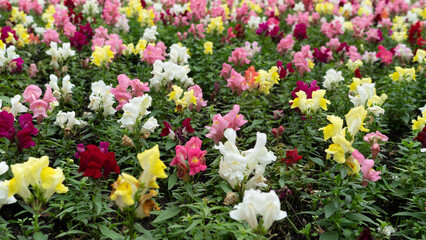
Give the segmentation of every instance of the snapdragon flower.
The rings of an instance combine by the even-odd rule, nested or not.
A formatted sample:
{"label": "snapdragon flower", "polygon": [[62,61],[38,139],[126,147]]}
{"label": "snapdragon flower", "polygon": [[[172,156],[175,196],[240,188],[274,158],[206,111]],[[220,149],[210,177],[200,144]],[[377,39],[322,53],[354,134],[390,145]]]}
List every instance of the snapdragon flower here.
{"label": "snapdragon flower", "polygon": [[[271,227],[274,221],[277,221],[287,217],[287,213],[281,210],[280,201],[274,190],[272,190],[268,193],[263,193],[259,190],[250,189],[250,190],[245,191],[243,201],[234,207],[234,210],[230,211],[230,217],[236,220],[245,220],[253,230],[262,235],[266,234],[267,230]],[[263,225],[259,228],[258,224],[257,215],[261,215],[263,220]]]}
{"label": "snapdragon flower", "polygon": [[117,111],[111,106],[114,104],[114,96],[110,91],[112,87],[112,86],[108,85],[108,86],[101,80],[102,81],[95,82],[91,84],[91,88],[92,92],[89,98],[90,102],[88,106],[91,110],[96,111],[101,111],[102,109],[102,115],[105,117],[113,114]]}

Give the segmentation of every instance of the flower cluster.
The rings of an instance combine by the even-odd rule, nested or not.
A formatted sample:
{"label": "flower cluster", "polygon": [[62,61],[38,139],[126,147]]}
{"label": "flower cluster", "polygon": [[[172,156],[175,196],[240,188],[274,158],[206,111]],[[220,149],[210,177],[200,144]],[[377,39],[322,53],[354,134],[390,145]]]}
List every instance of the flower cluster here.
{"label": "flower cluster", "polygon": [[222,117],[222,115],[220,114],[216,114],[213,118],[213,125],[211,126],[206,126],[205,128],[209,130],[209,133],[205,136],[208,138],[213,139],[216,144],[220,142],[222,139],[224,135],[224,131],[229,128],[231,128],[235,130],[235,131],[239,130],[241,126],[247,122],[248,121],[244,120],[244,116],[240,114],[239,115],[240,106],[238,105],[234,105],[232,110],[229,113]]}
{"label": "flower cluster", "polygon": [[263,176],[266,166],[276,160],[276,157],[273,152],[267,150],[265,146],[267,139],[266,134],[257,132],[257,140],[254,148],[241,152],[239,150],[236,145],[236,133],[234,129],[228,127],[224,134],[228,141],[224,144],[220,142],[220,143],[214,147],[219,150],[223,156],[222,156],[219,167],[219,175],[223,178],[234,188],[238,188],[251,174],[253,170],[256,170],[254,176],[246,182],[245,189],[247,190],[253,188],[268,186],[265,183],[266,180]]}
{"label": "flower cluster", "polygon": [[[51,196],[56,192],[59,193],[67,193],[69,188],[62,184],[65,178],[62,169],[58,168],[54,169],[48,166],[49,164],[49,157],[45,156],[39,158],[30,157],[27,162],[11,165],[12,172],[14,176],[8,183],[9,191],[8,197],[10,197],[17,194],[23,198],[26,203],[32,203],[36,198],[43,203],[46,203]],[[30,184],[33,188],[34,196],[31,192],[29,188]]]}
{"label": "flower cluster", "polygon": [[114,152],[108,152],[109,142],[100,142],[100,148],[94,145],[87,145],[86,147],[82,144],[77,144],[77,151],[75,154],[76,158],[80,160],[79,172],[83,172],[83,176],[98,178],[102,177],[107,178],[111,172],[120,173],[120,169],[116,161]]}
{"label": "flower cluster", "polygon": [[[188,167],[189,165],[189,175],[195,175],[201,171],[205,171],[207,167],[205,161],[205,156],[207,152],[202,150],[201,149],[202,141],[197,137],[193,137],[188,141],[186,142],[185,146],[179,145],[175,147],[176,154],[169,166],[173,166],[177,165],[178,167],[177,173],[178,177],[184,180],[188,180]],[[188,164],[186,162],[187,159]]]}
{"label": "flower cluster", "polygon": [[151,211],[157,208],[156,203],[151,199],[157,195],[157,193],[154,189],[147,193],[150,188],[160,188],[156,182],[156,178],[166,178],[167,176],[163,170],[166,169],[166,165],[159,159],[160,155],[158,145],[157,145],[152,148],[138,154],[137,157],[142,168],[144,170],[138,179],[126,173],[121,173],[116,182],[111,185],[113,189],[109,198],[114,201],[119,207],[122,210],[127,207],[132,206],[136,203],[138,203],[136,210],[136,217],[140,218],[149,217]]}

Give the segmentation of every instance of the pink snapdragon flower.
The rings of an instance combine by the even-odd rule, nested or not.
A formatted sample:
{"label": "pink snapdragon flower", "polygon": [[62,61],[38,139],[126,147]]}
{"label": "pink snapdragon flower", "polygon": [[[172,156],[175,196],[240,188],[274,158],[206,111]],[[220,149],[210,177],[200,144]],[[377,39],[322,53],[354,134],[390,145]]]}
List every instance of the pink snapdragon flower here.
{"label": "pink snapdragon flower", "polygon": [[388,137],[378,131],[369,134],[365,135],[363,139],[372,145],[371,149],[372,153],[372,157],[374,161],[376,159],[378,154],[380,151],[380,143],[388,141]]}
{"label": "pink snapdragon flower", "polygon": [[244,116],[240,114],[239,115],[240,106],[238,105],[234,105],[233,108],[229,113],[222,117],[222,115],[220,114],[216,114],[213,118],[213,125],[211,126],[206,126],[206,127],[209,131],[209,133],[205,136],[208,138],[213,139],[216,144],[220,142],[224,136],[224,132],[227,128],[231,128],[235,130],[239,130],[241,126],[247,122],[248,121],[244,120]]}
{"label": "pink snapdragon flower", "polygon": [[24,99],[23,103],[28,102],[31,104],[31,103],[37,99],[42,95],[42,91],[38,86],[34,85],[29,85],[24,91],[23,95]]}
{"label": "pink snapdragon flower", "polygon": [[124,51],[127,47],[124,45],[123,46],[123,42],[120,38],[119,35],[115,34],[111,34],[108,36],[108,40],[105,41],[105,45],[109,45],[111,46],[111,50],[114,54],[114,56],[117,55],[121,56],[123,49]]}
{"label": "pink snapdragon flower", "polygon": [[324,22],[321,27],[321,32],[326,36],[329,38],[335,38],[342,34],[343,34],[342,26],[340,22],[341,21],[335,20],[329,23],[325,22]]}
{"label": "pink snapdragon flower", "polygon": [[70,22],[68,22],[64,24],[64,35],[68,37],[68,38],[72,38],[77,30],[77,27],[73,24]]}
{"label": "pink snapdragon flower", "polygon": [[226,86],[231,88],[232,93],[237,92],[238,95],[241,95],[243,91],[247,90],[249,87],[246,82],[244,77],[233,69],[231,69],[231,73],[229,78],[227,80],[228,84]]}
{"label": "pink snapdragon flower", "polygon": [[248,54],[244,48],[240,47],[241,48],[237,48],[231,53],[231,57],[228,58],[228,62],[232,62],[234,65],[235,66],[243,66],[244,64],[248,64],[250,63],[250,59],[246,58],[248,57]]}
{"label": "pink snapdragon flower", "polygon": [[144,51],[143,52],[143,57],[141,60],[146,62],[151,65],[157,60],[164,60],[165,58],[163,55],[163,50],[159,47],[148,45]]}
{"label": "pink snapdragon flower", "polygon": [[62,43],[59,39],[59,34],[56,30],[48,29],[47,29],[43,36],[45,38],[41,41],[44,43],[48,46],[50,46],[50,43],[53,42]]}
{"label": "pink snapdragon flower", "polygon": [[[206,106],[208,102],[203,100],[203,95],[201,87],[199,85],[195,84],[194,86],[188,88],[187,91],[189,91],[193,90],[193,94],[195,98],[196,96],[197,102],[195,108],[198,113],[201,109],[201,108]],[[191,103],[188,107],[188,108],[191,112],[194,107],[194,104]]]}
{"label": "pink snapdragon flower", "polygon": [[[121,110],[123,106],[127,103],[134,97],[138,97],[143,96],[145,91],[146,92],[150,90],[148,86],[149,83],[142,83],[139,79],[135,79],[131,80],[130,79],[126,74],[121,74],[117,76],[117,79],[119,83],[116,87],[111,89],[111,92],[119,103],[120,104],[116,107],[116,111],[117,111]],[[131,92],[127,91],[127,90],[130,85],[132,88]]]}
{"label": "pink snapdragon flower", "polygon": [[57,101],[57,99],[53,96],[51,87],[47,84],[46,89],[43,99],[39,99],[42,93],[42,91],[38,86],[34,85],[29,85],[24,91],[23,95],[24,99],[23,103],[24,102],[29,102],[31,111],[33,111],[34,115],[33,118],[37,118],[38,124],[42,121],[44,117],[48,117],[46,111],[53,108],[49,105],[53,102]]}
{"label": "pink snapdragon flower", "polygon": [[361,171],[363,174],[363,179],[364,179],[362,183],[365,188],[368,184],[368,181],[376,181],[380,179],[382,177],[378,176],[382,173],[374,170],[372,168],[374,165],[374,160],[369,159],[365,159],[365,158],[356,148],[352,153],[352,157],[358,161],[359,165],[361,165]]}
{"label": "pink snapdragon flower", "polygon": [[363,163],[361,167],[361,171],[363,174],[363,179],[365,179],[362,183],[363,186],[366,187],[368,185],[368,181],[371,181],[375,182],[376,181],[382,178],[380,176],[381,172],[380,171],[376,171],[371,168],[374,166],[374,160],[366,159]]}
{"label": "pink snapdragon flower", "polygon": [[229,78],[232,67],[232,66],[226,63],[223,63],[222,68],[222,70],[220,72],[220,76],[221,76],[226,79]]}
{"label": "pink snapdragon flower", "polygon": [[294,46],[295,42],[293,39],[293,35],[291,34],[289,34],[285,36],[287,37],[281,39],[277,46],[277,50],[280,55],[286,54],[288,51],[292,50],[293,46]]}
{"label": "pink snapdragon flower", "polygon": [[57,28],[58,29],[62,29],[69,21],[70,23],[68,16],[68,9],[66,8],[64,9],[56,7],[55,10],[55,14],[54,12],[53,17],[55,22],[54,23]]}
{"label": "pink snapdragon flower", "polygon": [[367,38],[366,36],[365,40],[372,43],[377,43],[382,41],[383,39],[383,35],[380,29],[376,29],[372,28],[366,32]]}
{"label": "pink snapdragon flower", "polygon": [[113,25],[117,22],[119,17],[120,17],[119,8],[120,10],[121,5],[119,0],[106,0],[103,10],[102,14],[102,18],[104,18],[106,23],[109,25]]}
{"label": "pink snapdragon flower", "polygon": [[379,48],[379,50],[376,55],[376,57],[380,58],[382,61],[382,62],[386,64],[387,66],[391,64],[393,60],[393,55],[391,51],[389,51],[384,47],[380,45],[378,48]]}
{"label": "pink snapdragon flower", "polygon": [[326,46],[330,48],[332,51],[336,51],[340,46],[341,43],[340,42],[338,38],[330,38],[330,40],[327,44],[326,42]]}
{"label": "pink snapdragon flower", "polygon": [[28,69],[28,76],[31,78],[35,78],[38,72],[39,72],[35,63],[32,63]]}
{"label": "pink snapdragon flower", "polygon": [[[184,145],[186,146],[177,145],[175,149],[176,155],[171,162],[170,166],[178,165],[178,177],[181,178],[186,179],[187,170],[189,164],[189,175],[194,175],[202,171],[206,171],[207,167],[205,163],[205,159],[206,151],[201,150],[202,141],[197,137],[193,137]],[[186,160],[188,160],[188,165],[186,164]]]}
{"label": "pink snapdragon flower", "polygon": [[298,72],[299,72],[302,77],[305,72],[310,72],[311,70],[309,67],[309,63],[307,59],[308,58],[305,58],[302,52],[297,52],[294,56],[292,62],[296,67]]}
{"label": "pink snapdragon flower", "polygon": [[30,104],[30,108],[31,110],[34,114],[33,118],[37,118],[38,122],[42,122],[41,121],[44,117],[48,117],[48,116],[46,112],[49,106],[49,105],[46,101],[38,99],[37,99]]}

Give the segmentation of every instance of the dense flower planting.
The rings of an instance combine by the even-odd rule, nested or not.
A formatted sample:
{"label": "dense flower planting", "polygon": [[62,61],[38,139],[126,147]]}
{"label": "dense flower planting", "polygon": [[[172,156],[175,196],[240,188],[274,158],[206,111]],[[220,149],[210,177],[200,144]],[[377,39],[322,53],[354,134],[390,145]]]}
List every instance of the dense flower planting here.
{"label": "dense flower planting", "polygon": [[0,0],[0,235],[2,239],[357,239],[426,239],[426,218],[425,166],[426,162],[426,1],[391,0],[124,0]]}

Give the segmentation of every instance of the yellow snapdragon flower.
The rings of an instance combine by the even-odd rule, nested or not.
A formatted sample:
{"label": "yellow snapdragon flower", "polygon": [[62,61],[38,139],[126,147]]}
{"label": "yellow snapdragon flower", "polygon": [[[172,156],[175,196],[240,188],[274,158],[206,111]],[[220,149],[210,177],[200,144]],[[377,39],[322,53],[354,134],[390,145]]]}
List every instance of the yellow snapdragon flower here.
{"label": "yellow snapdragon flower", "polygon": [[407,68],[395,67],[396,72],[393,72],[395,73],[389,75],[393,81],[397,81],[400,82],[404,81],[411,82],[411,80],[416,80],[416,76],[414,67],[410,68]]}
{"label": "yellow snapdragon flower", "polygon": [[9,196],[16,194],[20,195],[27,203],[31,202],[35,199],[29,188],[29,184],[36,190],[41,191],[43,199],[38,199],[44,204],[55,192],[60,193],[64,193],[68,192],[68,188],[62,184],[65,178],[61,168],[54,169],[48,166],[49,162],[48,156],[44,156],[39,158],[30,157],[27,162],[12,165],[11,167],[14,178],[11,179],[9,183]]}
{"label": "yellow snapdragon flower", "polygon": [[333,13],[334,5],[331,3],[327,2],[323,3],[325,2],[316,4],[315,9],[316,12],[320,14],[331,14]]}
{"label": "yellow snapdragon flower", "polygon": [[213,49],[213,43],[209,41],[208,41],[204,43],[204,54],[213,54],[212,47]]}
{"label": "yellow snapdragon flower", "polygon": [[92,63],[93,63],[99,67],[105,67],[110,61],[111,63],[114,56],[112,51],[110,50],[111,46],[107,45],[102,46],[104,47],[95,46],[95,50],[92,54],[91,59]]}
{"label": "yellow snapdragon flower", "polygon": [[220,34],[223,32],[224,28],[223,24],[222,17],[218,16],[220,17],[212,18],[210,19],[210,23],[208,24],[207,33],[211,33],[216,32]]}
{"label": "yellow snapdragon flower", "polygon": [[353,137],[356,135],[359,130],[367,132],[368,131],[370,131],[362,126],[366,123],[363,123],[366,117],[368,112],[364,108],[363,106],[358,106],[360,107],[353,108],[345,115],[346,123],[348,127],[348,131],[352,136]]}
{"label": "yellow snapdragon flower", "polygon": [[324,140],[326,141],[331,138],[338,134],[342,129],[343,125],[343,120],[339,117],[332,115],[328,115],[327,118],[327,120],[329,120],[331,124],[330,124],[325,127],[318,129],[324,132]]}
{"label": "yellow snapdragon flower", "polygon": [[324,98],[325,93],[326,95],[326,90],[322,89],[321,90],[317,90],[312,92],[312,98],[308,99],[306,93],[303,91],[298,91],[296,94],[298,97],[293,100],[290,100],[290,103],[292,103],[291,108],[299,108],[303,114],[307,114],[314,113],[320,108],[324,109],[322,110],[327,110],[327,104],[330,104],[330,101]]}
{"label": "yellow snapdragon flower", "polygon": [[156,182],[156,178],[168,178],[164,171],[167,167],[160,159],[160,155],[158,145],[157,145],[152,148],[144,151],[144,152],[138,154],[137,157],[142,168],[144,170],[142,174],[139,179],[139,182],[144,184],[146,188],[160,188]]}
{"label": "yellow snapdragon flower", "polygon": [[111,193],[110,198],[113,202],[114,200],[121,210],[126,207],[131,206],[135,203],[134,198],[135,195],[140,185],[139,181],[134,177],[133,176],[126,173],[121,173],[116,181],[111,185],[113,189]]}
{"label": "yellow snapdragon flower", "polygon": [[416,63],[423,64],[425,61],[424,60],[426,56],[426,51],[421,49],[418,49],[415,56],[414,55],[413,62],[418,62]]}
{"label": "yellow snapdragon flower", "polygon": [[357,78],[353,78],[353,80],[352,84],[348,86],[350,89],[350,91],[356,91],[356,90],[361,84],[368,83],[372,83],[372,79],[370,78],[361,78],[363,79]]}
{"label": "yellow snapdragon flower", "polygon": [[418,120],[412,120],[413,125],[412,126],[412,130],[423,130],[424,126],[425,128],[426,122],[426,111],[422,113],[422,116],[418,116],[417,119]]}
{"label": "yellow snapdragon flower", "polygon": [[359,59],[355,61],[355,62],[350,59],[349,59],[346,65],[352,72],[355,72],[357,68],[358,70],[358,68],[363,65],[363,62],[360,60]]}
{"label": "yellow snapdragon flower", "polygon": [[328,149],[324,150],[327,154],[326,158],[329,159],[333,154],[333,160],[337,162],[338,163],[345,163],[346,161],[346,156],[345,158],[346,153],[351,153],[353,150],[352,144],[345,138],[346,131],[346,127],[333,137],[332,138],[333,144],[330,145]]}

